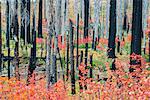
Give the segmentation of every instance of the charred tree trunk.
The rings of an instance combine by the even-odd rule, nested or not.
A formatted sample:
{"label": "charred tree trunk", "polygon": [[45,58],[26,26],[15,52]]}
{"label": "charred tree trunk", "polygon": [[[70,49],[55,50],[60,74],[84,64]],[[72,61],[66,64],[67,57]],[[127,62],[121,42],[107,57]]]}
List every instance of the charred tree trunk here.
{"label": "charred tree trunk", "polygon": [[10,40],[9,42],[10,38],[10,22],[9,24],[10,20],[10,11],[9,0],[7,0],[6,7],[7,5],[6,12],[7,21],[6,34],[6,41],[8,49],[8,79],[10,79]]}
{"label": "charred tree trunk", "polygon": [[[141,45],[142,31],[142,0],[133,0],[133,13],[132,28],[132,34],[131,49],[131,56],[133,53],[137,55],[141,55]],[[139,65],[141,64],[141,60],[137,59],[133,60],[131,57],[130,62],[131,66],[134,65]],[[131,67],[130,70],[131,73],[133,71]]]}
{"label": "charred tree trunk", "polygon": [[39,13],[38,26],[38,37],[41,38],[42,38],[42,0],[39,0]]}
{"label": "charred tree trunk", "polygon": [[14,18],[14,22],[15,20],[14,25],[15,23],[14,28],[14,33],[15,47],[15,51],[14,49],[15,53],[14,51],[15,59],[15,75],[18,80],[20,80],[19,67],[19,29],[18,16],[18,12],[17,14],[18,10],[18,0],[15,0],[15,11],[14,15],[15,13]]}
{"label": "charred tree trunk", "polygon": [[26,1],[27,5],[26,3],[27,9],[27,19],[26,20],[28,23],[26,29],[27,27],[27,35],[26,33],[27,37],[27,43],[31,43],[30,28],[30,0],[28,0]]}
{"label": "charred tree trunk", "polygon": [[[87,39],[88,39],[88,27],[89,21],[88,23],[89,17],[89,0],[84,0],[84,10],[85,8],[84,13],[85,14],[84,21],[84,38]],[[87,67],[88,57],[88,43],[89,42],[85,43],[85,67]],[[85,86],[85,90],[87,88],[86,84]],[[87,76],[86,73],[85,76]]]}
{"label": "charred tree trunk", "polygon": [[71,72],[71,86],[72,94],[74,95],[76,93],[75,90],[75,74],[74,61],[74,49],[73,38],[73,34],[74,32],[73,31],[74,29],[72,21],[70,19],[70,58]]}
{"label": "charred tree trunk", "polygon": [[109,35],[108,50],[108,57],[111,58],[115,58],[116,57],[115,54],[115,45],[116,31],[116,0],[111,0],[110,3],[110,22]]}
{"label": "charred tree trunk", "polygon": [[78,61],[79,55],[79,15],[78,13],[77,20],[77,45],[76,58],[76,68],[78,68],[79,64],[79,59]]}
{"label": "charred tree trunk", "polygon": [[66,76],[67,76],[66,80],[70,79],[69,78],[69,35],[67,33],[67,52],[66,57],[67,55],[66,60],[66,68],[67,66],[66,71]]}
{"label": "charred tree trunk", "polygon": [[93,55],[91,55],[90,58],[90,66],[91,64],[90,71],[90,78],[93,78],[93,68],[92,70],[93,62]]}
{"label": "charred tree trunk", "polygon": [[33,20],[32,33],[32,44],[31,53],[29,65],[28,74],[28,81],[27,79],[28,83],[30,83],[29,79],[31,78],[36,67],[36,25],[35,18],[36,20],[35,15],[35,9],[34,7],[33,14]]}
{"label": "charred tree trunk", "polygon": [[21,35],[20,35],[24,42],[25,45],[25,20],[24,16],[25,6],[25,0],[21,0]]}

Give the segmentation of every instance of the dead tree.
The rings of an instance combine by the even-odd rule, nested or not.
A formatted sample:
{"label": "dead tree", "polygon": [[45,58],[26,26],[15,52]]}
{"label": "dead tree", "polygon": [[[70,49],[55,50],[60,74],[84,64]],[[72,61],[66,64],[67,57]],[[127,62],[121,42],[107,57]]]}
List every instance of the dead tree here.
{"label": "dead tree", "polygon": [[[133,0],[133,13],[132,28],[132,33],[131,48],[131,55],[134,53],[137,55],[141,55],[141,46],[142,32],[142,0]],[[141,60],[137,59],[133,60],[131,56],[130,62],[131,65],[139,65],[141,64]],[[134,71],[133,70],[133,68],[130,68],[130,72]]]}
{"label": "dead tree", "polygon": [[15,24],[14,29],[14,33],[15,47],[15,51],[14,49],[15,53],[14,51],[15,59],[15,74],[17,79],[20,80],[19,67],[19,29],[18,16],[18,12],[17,14],[18,10],[18,0],[15,0],[15,6],[14,10],[15,8],[14,13],[14,26]]}
{"label": "dead tree", "polygon": [[72,21],[70,19],[70,59],[71,73],[71,86],[72,94],[74,95],[76,93],[75,90],[75,74],[74,61],[74,49],[73,38],[73,34],[74,32],[73,31],[74,29]]}

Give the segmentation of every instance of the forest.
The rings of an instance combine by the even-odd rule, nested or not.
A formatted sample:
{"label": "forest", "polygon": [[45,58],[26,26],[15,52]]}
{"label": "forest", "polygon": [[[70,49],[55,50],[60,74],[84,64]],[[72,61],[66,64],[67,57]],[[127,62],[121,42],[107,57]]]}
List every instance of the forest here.
{"label": "forest", "polygon": [[150,100],[150,0],[0,0],[0,100]]}

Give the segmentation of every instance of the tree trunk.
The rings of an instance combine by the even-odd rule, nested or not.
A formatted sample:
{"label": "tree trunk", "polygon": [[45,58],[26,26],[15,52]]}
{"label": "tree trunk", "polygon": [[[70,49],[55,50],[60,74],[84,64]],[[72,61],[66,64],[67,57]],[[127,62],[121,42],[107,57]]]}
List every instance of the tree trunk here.
{"label": "tree trunk", "polygon": [[72,94],[74,95],[76,93],[75,90],[75,74],[74,61],[74,47],[73,38],[74,30],[73,32],[74,29],[72,21],[70,19],[70,58],[71,72],[71,86]]}
{"label": "tree trunk", "polygon": [[47,12],[48,10],[47,15],[48,26],[48,30],[47,45],[47,49],[46,53],[47,51],[46,62],[46,70],[47,84],[47,88],[49,88],[52,84],[56,83],[54,81],[54,74],[53,76],[54,71],[52,70],[54,70],[52,64],[51,65],[52,60],[51,56],[52,54],[51,50],[52,46],[52,35],[55,31],[54,30],[54,16],[55,18],[54,13],[55,9],[54,8],[54,1],[53,0],[49,0],[48,2],[47,0],[48,8]]}
{"label": "tree trunk", "polygon": [[79,15],[78,13],[77,20],[77,46],[76,50],[77,48],[76,53],[76,68],[78,68],[79,64],[79,59],[78,61],[79,55]]}
{"label": "tree trunk", "polygon": [[35,15],[36,17],[35,13],[37,13],[35,11],[36,7],[34,3],[33,16],[33,20],[32,33],[32,44],[31,53],[29,65],[28,74],[28,82],[30,83],[29,79],[34,76],[32,76],[32,75],[36,67],[36,19]]}
{"label": "tree trunk", "polygon": [[116,0],[111,0],[110,3],[110,22],[109,35],[108,50],[108,57],[111,58],[115,58],[116,57],[115,54],[115,45],[116,31]]}
{"label": "tree trunk", "polygon": [[27,27],[27,43],[31,43],[30,28],[30,0],[28,0],[26,1],[27,11],[27,19],[26,20],[28,23],[26,29]]}
{"label": "tree trunk", "polygon": [[90,78],[93,78],[93,68],[92,70],[93,62],[93,55],[91,55],[90,58],[90,66],[91,64],[90,71]]}
{"label": "tree trunk", "polygon": [[24,42],[25,45],[25,20],[24,16],[25,6],[25,0],[21,0],[21,28],[20,26],[21,31],[21,35],[20,35]]}
{"label": "tree trunk", "polygon": [[38,25],[38,37],[41,38],[42,38],[42,0],[39,0],[39,12]]}
{"label": "tree trunk", "polygon": [[10,33],[10,11],[9,0],[7,0],[6,7],[7,5],[6,12],[7,21],[6,34],[6,41],[8,49],[8,79],[10,79],[10,40],[9,42],[10,38],[10,35],[9,37]]}
{"label": "tree trunk", "polygon": [[18,80],[20,80],[19,67],[19,29],[18,16],[18,12],[17,14],[18,10],[18,0],[15,0],[15,8],[14,12],[15,10],[14,15],[14,26],[15,24],[14,29],[14,33],[15,47],[15,51],[14,49],[15,53],[14,51],[15,59],[15,75]]}
{"label": "tree trunk", "polygon": [[[141,45],[142,31],[142,0],[133,0],[133,13],[132,28],[132,34],[131,49],[131,56],[134,52],[136,55],[141,55]],[[134,60],[131,58],[130,60],[130,64],[133,65],[139,65],[141,64],[141,60],[138,61],[138,59]]]}
{"label": "tree trunk", "polygon": [[[84,0],[84,10],[85,8],[84,15],[85,13],[84,22],[84,39],[88,39],[88,29],[89,25],[87,24],[89,24],[88,19],[89,21],[89,0]],[[87,67],[88,57],[88,43],[89,42],[85,43],[85,67]],[[85,89],[87,89],[87,87],[85,84]],[[88,74],[85,74],[85,78],[87,75]]]}
{"label": "tree trunk", "polygon": [[66,57],[67,55],[66,60],[66,76],[67,76],[66,80],[70,79],[69,78],[69,35],[67,33],[67,52]]}

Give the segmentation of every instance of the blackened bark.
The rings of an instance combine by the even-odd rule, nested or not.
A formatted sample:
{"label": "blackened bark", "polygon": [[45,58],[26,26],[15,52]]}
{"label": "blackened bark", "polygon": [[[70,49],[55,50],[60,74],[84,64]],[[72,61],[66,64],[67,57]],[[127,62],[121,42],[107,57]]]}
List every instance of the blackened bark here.
{"label": "blackened bark", "polygon": [[79,50],[78,51],[79,47],[79,15],[78,13],[77,20],[77,45],[76,58],[76,68],[78,68],[79,64],[78,57],[79,59],[79,52],[78,54]]}
{"label": "blackened bark", "polygon": [[[142,0],[133,0],[133,13],[132,28],[132,34],[131,49],[131,54],[135,53],[137,55],[141,55],[141,45],[142,31]],[[137,59],[135,60],[130,59],[130,64],[133,65],[137,65],[141,64],[141,60],[137,61]]]}
{"label": "blackened bark", "polygon": [[92,48],[94,51],[95,44],[94,46],[95,42],[94,40],[95,32],[93,28],[93,35],[92,44]]}
{"label": "blackened bark", "polygon": [[66,60],[66,68],[67,66],[66,71],[66,76],[67,76],[66,80],[68,80],[69,76],[69,35],[67,35],[67,52],[66,57],[67,55]]}
{"label": "blackened bark", "polygon": [[90,78],[93,78],[93,68],[92,70],[93,62],[93,55],[91,55],[90,58],[90,66],[91,64],[90,71]]}
{"label": "blackened bark", "polygon": [[27,32],[27,43],[31,43],[30,28],[30,0],[27,0],[26,4],[27,2],[27,7],[28,17],[27,21],[28,19]]}
{"label": "blackened bark", "polygon": [[75,90],[75,74],[74,61],[74,49],[73,38],[73,34],[74,32],[73,31],[74,29],[72,21],[70,19],[70,58],[71,72],[71,86],[72,94],[74,95],[76,93]]}
{"label": "blackened bark", "polygon": [[111,0],[110,3],[110,22],[109,35],[108,50],[108,57],[111,58],[115,58],[115,45],[116,31],[116,0]]}
{"label": "blackened bark", "polygon": [[15,59],[15,75],[18,80],[20,80],[19,69],[19,29],[18,16],[18,12],[17,14],[18,10],[18,0],[15,0],[15,10],[16,12],[14,16],[15,19],[13,20],[15,21],[14,24],[14,30],[15,44],[15,51],[14,49],[15,53],[14,51]]}
{"label": "blackened bark", "polygon": [[25,0],[21,0],[21,35],[20,35],[24,42],[25,45],[25,21],[24,14],[25,4]]}
{"label": "blackened bark", "polygon": [[124,17],[123,30],[126,31],[127,29],[127,16],[126,11]]}
{"label": "blackened bark", "polygon": [[[88,38],[88,26],[89,12],[89,0],[84,0],[84,5],[85,13],[84,11],[85,16],[84,21],[84,38]],[[85,43],[85,66],[87,66],[88,54],[88,43]]]}
{"label": "blackened bark", "polygon": [[7,0],[7,2],[6,7],[7,5],[6,10],[7,23],[6,32],[6,41],[8,49],[8,79],[10,79],[10,40],[9,42],[10,39],[10,35],[9,37],[10,33],[10,22],[9,24],[10,20],[10,13],[9,9],[10,11],[9,0]]}
{"label": "blackened bark", "polygon": [[42,0],[39,0],[39,13],[38,26],[38,37],[41,38],[42,38]]}
{"label": "blackened bark", "polygon": [[30,83],[29,79],[31,78],[34,71],[36,67],[36,31],[35,18],[35,13],[33,10],[33,20],[32,33],[32,44],[31,53],[29,65],[28,69],[29,67],[28,72],[28,81],[27,79],[28,83]]}

